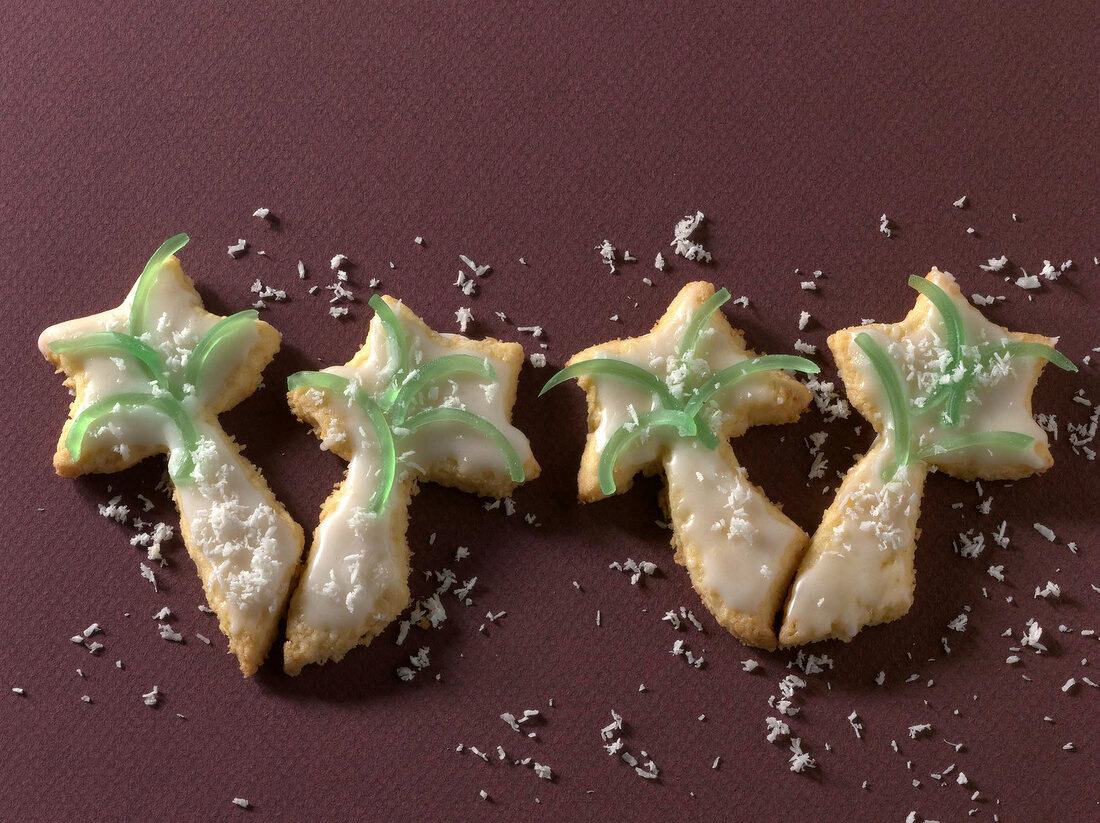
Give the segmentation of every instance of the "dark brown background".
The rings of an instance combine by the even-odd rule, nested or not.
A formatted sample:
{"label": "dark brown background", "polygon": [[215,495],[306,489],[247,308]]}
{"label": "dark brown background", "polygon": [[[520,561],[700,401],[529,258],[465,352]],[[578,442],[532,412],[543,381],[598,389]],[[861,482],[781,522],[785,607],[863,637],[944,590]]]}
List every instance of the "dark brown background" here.
{"label": "dark brown background", "polygon": [[[361,341],[369,314],[362,302],[340,323],[304,287],[329,281],[328,258],[346,252],[361,295],[372,276],[441,329],[455,329],[453,311],[470,304],[478,321],[471,331],[534,344],[492,314],[546,327],[551,366],[598,340],[645,331],[684,281],[706,276],[753,301],[729,314],[761,351],[790,351],[797,335],[822,347],[829,330],[869,317],[898,320],[913,299],[903,279],[936,264],[958,275],[966,291],[1009,295],[988,314],[1013,328],[1063,335],[1062,349],[1077,362],[1100,342],[1097,326],[1097,23],[1091,3],[1059,3],[925,10],[894,3],[853,13],[844,2],[778,13],[723,3],[652,4],[611,12],[589,4],[269,4],[143,6],[6,2],[0,21],[0,264],[3,268],[4,420],[0,697],[1,819],[41,819],[501,819],[902,820],[911,809],[929,818],[1028,821],[1097,819],[1097,690],[1060,691],[1067,677],[1097,676],[1097,641],[1055,631],[1058,625],[1100,628],[1096,465],[1070,452],[1063,429],[1052,472],[1010,488],[993,483],[994,515],[978,516],[973,486],[930,478],[918,561],[918,603],[907,618],[830,648],[836,671],[811,678],[795,728],[821,767],[807,776],[788,772],[785,749],[764,741],[767,702],[792,655],[749,652],[706,616],[656,525],[656,482],[591,508],[574,505],[574,473],[584,434],[583,397],[572,387],[535,401],[548,370],[525,369],[515,418],[531,438],[545,475],[516,495],[520,512],[537,512],[540,530],[486,511],[470,496],[429,486],[414,502],[411,531],[417,593],[429,591],[419,571],[449,565],[478,579],[474,608],[448,602],[449,622],[396,648],[392,630],[342,663],[286,679],[273,659],[254,680],[241,680],[211,619],[196,612],[201,587],[177,540],[158,596],[139,576],[129,531],[96,514],[110,487],[131,499],[159,479],[163,463],[72,483],[52,476],[48,460],[68,399],[33,345],[44,325],[118,304],[156,244],[181,229],[192,234],[183,263],[215,311],[246,307],[255,276],[293,296],[266,313],[286,343],[267,373],[268,386],[223,419],[307,531],[342,467],[287,413],[280,389],[288,372],[347,359]],[[814,411],[793,427],[752,431],[734,445],[753,476],[808,531],[831,498],[805,479],[810,460],[801,439],[824,426]],[[712,267],[675,260],[666,275],[650,268],[681,214],[699,207],[709,215]],[[1081,423],[1091,410],[1069,400],[1078,387],[1100,401],[1095,364],[1076,376],[1047,372],[1035,408]],[[599,748],[611,708],[626,716],[630,749],[646,749],[662,769],[660,782],[646,783]],[[1034,274],[1047,258],[1077,266],[1033,297],[976,266],[1002,252]],[[1007,517],[1013,545],[964,561],[950,550],[958,530],[992,527]],[[855,419],[827,426],[830,480],[869,439]],[[1009,668],[1006,650],[1032,615],[1047,629],[1052,653]],[[551,764],[552,785],[523,769],[454,752],[459,742]],[[459,252],[494,267],[472,301],[453,288]],[[536,743],[511,732],[497,715],[533,706],[546,711]],[[657,561],[662,574],[635,589],[607,564],[630,557]],[[431,646],[431,676],[402,685],[393,672],[420,643]],[[604,237],[642,258],[610,278],[592,249]],[[682,603],[703,617],[707,634],[676,634],[658,617]],[[161,641],[149,616],[168,603],[188,638],[184,646]],[[94,620],[104,625],[105,653],[92,658],[67,639]],[[928,775],[957,762],[984,798]],[[699,672],[667,653],[678,637],[708,658]],[[232,261],[224,251],[239,236],[270,255]],[[817,295],[799,291],[794,268],[824,270]],[[1032,599],[1032,589],[1052,579],[1064,585],[1060,603]],[[944,629],[966,604],[973,608],[965,635]],[[509,613],[485,635],[476,632],[487,609]],[[910,742],[907,726],[933,722],[932,736]],[[165,695],[155,711],[139,697],[155,683]],[[1029,526],[1039,519],[1060,535],[1048,545]],[[858,741],[844,718],[855,708],[866,726]],[[259,205],[273,208],[277,227],[249,217]],[[990,563],[1006,564],[1007,586],[985,574]],[[893,240],[877,232],[883,211],[896,223]],[[803,307],[816,319],[800,336],[795,323]],[[304,285],[293,274],[298,258],[314,273]],[[449,562],[458,544],[473,549],[463,565]],[[738,663],[751,656],[764,665],[750,676]],[[252,801],[252,813],[229,805],[236,794]]]}

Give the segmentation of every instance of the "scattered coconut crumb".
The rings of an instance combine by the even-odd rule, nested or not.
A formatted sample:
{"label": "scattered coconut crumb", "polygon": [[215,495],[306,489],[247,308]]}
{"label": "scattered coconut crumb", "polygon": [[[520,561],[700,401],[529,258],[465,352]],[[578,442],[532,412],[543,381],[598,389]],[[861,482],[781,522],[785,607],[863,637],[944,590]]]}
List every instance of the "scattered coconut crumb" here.
{"label": "scattered coconut crumb", "polygon": [[615,264],[616,250],[615,246],[611,244],[609,240],[605,239],[594,249],[599,252],[602,262],[609,267],[609,274],[617,274],[617,270]]}
{"label": "scattered coconut crumb", "polygon": [[863,724],[856,711],[853,710],[848,716],[847,718],[854,731],[857,738],[862,738]]}
{"label": "scattered coconut crumb", "polygon": [[802,750],[800,738],[790,738],[790,749],[791,753],[790,762],[790,771],[797,773],[801,773],[808,769],[814,769],[817,767],[816,762],[808,753]]}
{"label": "scattered coconut crumb", "polygon": [[688,260],[698,262],[711,262],[713,258],[711,253],[706,250],[701,244],[691,239],[692,234],[698,229],[705,219],[704,213],[697,211],[694,216],[689,214],[678,222],[674,230],[674,239],[670,244],[674,249],[674,253],[683,257]]}
{"label": "scattered coconut crumb", "polygon": [[141,576],[152,584],[155,592],[158,591],[156,578],[153,571],[143,563],[139,563]]}
{"label": "scattered coconut crumb", "polygon": [[1049,580],[1043,588],[1037,586],[1035,589],[1034,597],[1047,599],[1051,598],[1056,599],[1060,598],[1061,594],[1061,589],[1059,585]]}
{"label": "scattered coconut crumb", "polygon": [[1033,526],[1038,533],[1050,542],[1056,542],[1056,535],[1050,528],[1040,523],[1034,523]]}
{"label": "scattered coconut crumb", "polygon": [[635,562],[632,558],[628,558],[623,564],[616,561],[609,564],[609,569],[617,570],[630,575],[630,581],[631,585],[637,585],[643,576],[652,576],[657,570],[657,566],[653,562],[647,561]]}
{"label": "scattered coconut crumb", "polygon": [[468,257],[466,255],[460,254],[459,259],[479,278],[487,276],[491,270],[491,266],[487,265],[477,265]]}

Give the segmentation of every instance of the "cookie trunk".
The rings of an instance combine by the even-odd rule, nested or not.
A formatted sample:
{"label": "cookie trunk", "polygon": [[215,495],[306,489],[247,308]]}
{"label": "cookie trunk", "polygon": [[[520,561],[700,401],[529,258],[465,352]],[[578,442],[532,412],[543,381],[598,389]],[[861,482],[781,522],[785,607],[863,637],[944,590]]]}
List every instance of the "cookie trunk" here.
{"label": "cookie trunk", "polygon": [[213,421],[199,423],[200,443],[195,451],[196,467],[191,478],[174,486],[174,498],[180,514],[181,534],[203,582],[209,606],[217,613],[220,627],[246,676],[252,675],[262,663],[273,642],[290,589],[296,576],[304,541],[303,532],[271,492],[258,470],[240,454],[237,444]]}
{"label": "cookie trunk", "polygon": [[919,460],[898,471],[890,483],[882,482],[882,470],[892,455],[892,448],[881,436],[864,456],[848,472],[814,536],[790,592],[780,636],[781,645],[791,646],[832,638],[848,641],[863,627],[897,619],[907,613],[913,601],[915,585],[914,552],[923,486],[928,466]]}
{"label": "cookie trunk", "polygon": [[366,510],[377,484],[378,472],[367,467],[365,455],[355,455],[349,465],[348,479],[338,485],[323,505],[320,522],[315,532],[304,572],[291,601],[284,652],[284,670],[296,676],[306,664],[341,660],[354,646],[368,644],[407,607],[410,597],[408,582],[410,555],[406,538],[409,502],[417,484],[411,478],[395,482],[384,510],[376,516]]}
{"label": "cookie trunk", "polygon": [[677,548],[675,559],[687,568],[695,589],[721,625],[748,645],[775,649],[774,618],[809,537],[747,479],[745,470],[739,466],[728,442],[722,441],[716,450],[709,450],[694,439],[677,441],[663,461],[667,485],[667,507],[673,530],[672,544]]}

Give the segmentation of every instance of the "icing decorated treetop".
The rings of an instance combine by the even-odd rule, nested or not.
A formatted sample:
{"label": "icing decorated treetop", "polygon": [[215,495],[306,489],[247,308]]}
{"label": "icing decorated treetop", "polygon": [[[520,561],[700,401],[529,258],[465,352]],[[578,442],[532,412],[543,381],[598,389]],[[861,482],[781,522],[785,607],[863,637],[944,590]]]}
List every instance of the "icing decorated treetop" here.
{"label": "icing decorated treetop", "polygon": [[487,358],[466,354],[450,354],[420,363],[413,362],[405,331],[394,312],[380,296],[374,295],[369,302],[386,332],[390,354],[388,369],[390,376],[378,397],[371,397],[354,378],[319,371],[299,372],[288,378],[288,390],[314,389],[342,396],[350,400],[369,422],[381,452],[381,479],[366,506],[375,516],[384,510],[397,475],[397,464],[406,440],[426,428],[446,424],[466,427],[473,436],[480,436],[498,448],[511,480],[517,484],[525,480],[523,460],[508,438],[486,418],[464,408],[426,404],[428,391],[459,377],[472,377],[483,382],[497,382],[496,371]]}
{"label": "icing decorated treetop", "polygon": [[72,336],[66,336],[64,327],[52,327],[47,349],[55,355],[72,361],[99,358],[126,362],[125,368],[139,375],[138,382],[146,384],[138,390],[110,391],[80,409],[69,425],[63,442],[73,463],[80,463],[86,437],[91,433],[110,426],[112,418],[128,416],[138,412],[161,418],[172,430],[169,467],[175,482],[193,483],[194,453],[200,441],[194,418],[203,416],[206,406],[222,392],[225,362],[241,350],[241,339],[254,334],[259,313],[249,309],[218,320],[190,347],[181,347],[178,336],[189,321],[178,322],[173,312],[157,315],[152,305],[154,292],[163,288],[161,276],[165,263],[189,241],[185,233],[166,240],[149,259],[132,292],[122,327],[103,330],[92,329],[82,320],[75,323]]}
{"label": "icing decorated treetop", "polygon": [[701,336],[711,323],[714,313],[732,297],[724,287],[707,299],[692,316],[684,328],[673,359],[665,358],[666,373],[660,377],[649,369],[615,357],[600,357],[573,362],[553,376],[541,390],[540,395],[572,378],[609,378],[629,384],[642,391],[650,393],[656,401],[656,407],[637,414],[614,431],[600,450],[598,475],[601,491],[606,495],[616,494],[615,467],[620,455],[638,440],[647,438],[658,429],[673,431],[677,437],[695,439],[708,449],[714,450],[720,441],[702,412],[724,393],[757,373],[776,370],[790,370],[811,373],[819,373],[819,366],[803,357],[788,355],[766,355],[745,359],[716,370],[697,353]]}
{"label": "icing decorated treetop", "polygon": [[959,462],[945,462],[948,455],[961,452],[964,457],[986,452],[1006,454],[1021,453],[1037,446],[1036,435],[1027,431],[997,429],[988,407],[1003,405],[1021,409],[1029,406],[1030,388],[1025,381],[1009,381],[1016,397],[997,397],[1008,377],[1024,364],[1020,358],[1051,362],[1063,370],[1077,371],[1077,367],[1053,347],[1032,337],[990,333],[982,316],[968,303],[963,307],[932,278],[909,277],[909,283],[934,309],[926,318],[940,327],[931,342],[917,343],[913,337],[903,337],[904,348],[896,362],[869,331],[859,331],[854,338],[887,401],[887,409],[868,409],[868,418],[882,421],[881,433],[889,440],[895,456],[883,467],[885,481],[913,461],[944,462],[943,468],[948,471]]}

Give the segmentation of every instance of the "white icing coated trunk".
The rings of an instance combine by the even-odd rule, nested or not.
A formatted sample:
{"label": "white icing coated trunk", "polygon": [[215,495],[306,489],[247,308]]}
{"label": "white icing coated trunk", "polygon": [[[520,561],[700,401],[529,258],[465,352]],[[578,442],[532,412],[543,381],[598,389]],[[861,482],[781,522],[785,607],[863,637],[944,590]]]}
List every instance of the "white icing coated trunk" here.
{"label": "white icing coated trunk", "polygon": [[[805,534],[746,479],[745,470],[739,466],[729,445],[724,442],[711,451],[694,439],[676,441],[665,460],[672,525],[681,543],[683,559],[696,588],[712,608],[724,608],[753,619],[769,633],[782,596],[800,558]],[[726,615],[727,619],[737,619],[737,615]]]}
{"label": "white icing coated trunk", "polygon": [[175,487],[175,497],[189,549],[210,564],[212,572],[207,584],[210,601],[228,623],[230,633],[249,630],[271,634],[281,614],[300,549],[299,536],[281,505],[274,500],[256,469],[242,457],[222,429],[214,423],[197,423],[201,441],[195,453],[196,466],[190,482],[182,482]]}
{"label": "white icing coated trunk", "polygon": [[409,554],[405,541],[405,531],[409,501],[408,483],[395,482],[385,509],[378,515],[371,515],[366,507],[377,488],[379,472],[368,467],[369,455],[355,454],[349,466],[348,477],[338,494],[335,509],[327,512],[316,530],[301,586],[310,596],[296,596],[292,612],[294,620],[303,620],[312,628],[339,633],[373,634],[372,626],[388,624],[406,607],[408,599]]}
{"label": "white icing coated trunk", "polygon": [[799,643],[832,637],[850,640],[862,627],[894,619],[907,612],[913,601],[915,536],[927,464],[917,461],[898,472],[889,484],[882,483],[881,472],[893,449],[880,437],[868,452],[848,473],[812,540],[809,551],[789,596],[782,639],[789,642],[791,632]]}

